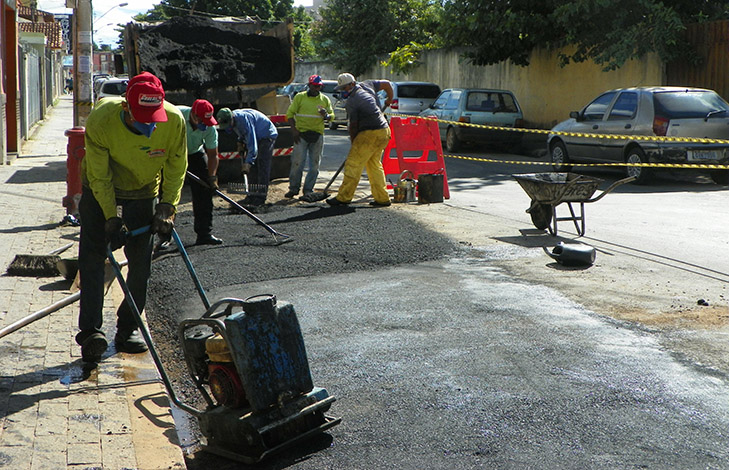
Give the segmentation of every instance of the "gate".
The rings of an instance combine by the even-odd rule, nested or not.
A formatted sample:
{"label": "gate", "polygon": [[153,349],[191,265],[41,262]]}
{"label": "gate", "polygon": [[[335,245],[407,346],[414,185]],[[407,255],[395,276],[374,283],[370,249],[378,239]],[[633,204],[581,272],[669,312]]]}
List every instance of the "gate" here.
{"label": "gate", "polygon": [[696,65],[692,64],[685,60],[672,62],[666,65],[666,85],[699,87],[713,89],[725,99],[729,101],[729,19],[704,23],[688,25],[683,36],[696,52],[697,56],[701,58],[701,62]]}

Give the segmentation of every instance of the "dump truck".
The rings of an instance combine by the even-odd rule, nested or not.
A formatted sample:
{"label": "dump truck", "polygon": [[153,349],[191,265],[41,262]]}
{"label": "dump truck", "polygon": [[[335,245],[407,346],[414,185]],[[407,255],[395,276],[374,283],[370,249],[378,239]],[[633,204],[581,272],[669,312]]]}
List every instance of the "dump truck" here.
{"label": "dump truck", "polygon": [[[276,90],[292,82],[294,75],[293,23],[290,19],[264,30],[260,20],[248,18],[208,18],[197,16],[181,16],[157,23],[129,22],[124,28],[124,47],[129,77],[147,71],[157,76],[163,82],[167,101],[175,104],[191,106],[195,99],[205,99],[211,102],[217,110],[221,108],[255,108],[269,116],[277,127],[279,133],[275,146],[270,179],[288,177],[293,143],[291,129],[284,116],[291,100],[288,96],[276,94]],[[241,158],[236,149],[236,135],[220,132],[219,137],[219,149],[221,160],[219,175],[222,182],[240,179]]]}

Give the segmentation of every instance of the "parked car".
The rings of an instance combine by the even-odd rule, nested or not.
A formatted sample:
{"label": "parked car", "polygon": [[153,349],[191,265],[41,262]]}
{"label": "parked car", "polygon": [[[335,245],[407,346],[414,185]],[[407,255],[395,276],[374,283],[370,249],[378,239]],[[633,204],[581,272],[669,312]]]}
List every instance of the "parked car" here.
{"label": "parked car", "polygon": [[335,91],[337,84],[337,80],[322,80],[323,87],[321,92],[329,97],[334,111],[334,118],[329,123],[329,127],[331,130],[335,130],[340,126],[346,126],[348,123],[348,118],[343,99],[340,98],[339,92]]}
{"label": "parked car", "polygon": [[[428,82],[397,81],[392,83],[393,93],[393,100],[389,108],[394,113],[412,115],[417,115],[432,105],[441,92],[440,88],[437,84]],[[380,90],[378,93],[382,104],[387,96],[384,90]]]}
{"label": "parked car", "polygon": [[291,83],[283,87],[279,93],[280,94],[289,96],[293,100],[294,96],[298,93],[307,89],[307,83],[298,83],[294,82],[296,83]]}
{"label": "parked car", "polygon": [[128,79],[124,78],[110,78],[103,81],[100,85],[99,90],[97,94],[97,101],[109,96],[119,96],[123,95],[126,91]]}
{"label": "parked car", "polygon": [[[729,140],[729,104],[712,90],[696,88],[672,87],[638,87],[616,89],[604,92],[579,111],[570,112],[570,119],[560,123],[552,129],[555,133],[548,136],[548,149],[554,169],[558,171],[569,171],[571,162],[679,163],[725,164],[729,162],[729,144],[652,141],[641,140],[630,136],[692,137]],[[651,168],[626,166],[626,175],[636,177],[636,183],[644,183],[650,178]],[[729,170],[713,170],[710,175],[717,184],[729,185]],[[557,134],[555,132],[570,132],[625,136],[625,138],[589,137],[579,137]]]}
{"label": "parked car", "polygon": [[475,89],[453,88],[444,90],[429,108],[420,113],[420,116],[439,119],[438,125],[441,139],[445,141],[447,151],[456,151],[466,143],[480,143],[488,145],[517,144],[521,139],[523,133],[515,131],[501,131],[458,125],[457,122],[508,128],[523,128],[523,114],[516,98],[511,91],[494,89]]}

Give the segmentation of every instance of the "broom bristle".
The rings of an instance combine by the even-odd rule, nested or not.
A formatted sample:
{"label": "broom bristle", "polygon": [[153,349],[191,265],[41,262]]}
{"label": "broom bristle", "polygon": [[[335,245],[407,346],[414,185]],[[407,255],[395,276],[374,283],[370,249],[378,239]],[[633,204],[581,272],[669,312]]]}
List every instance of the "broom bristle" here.
{"label": "broom bristle", "polygon": [[8,275],[17,276],[52,277],[62,274],[58,270],[56,264],[61,258],[57,255],[21,255],[16,256],[8,267],[6,271]]}

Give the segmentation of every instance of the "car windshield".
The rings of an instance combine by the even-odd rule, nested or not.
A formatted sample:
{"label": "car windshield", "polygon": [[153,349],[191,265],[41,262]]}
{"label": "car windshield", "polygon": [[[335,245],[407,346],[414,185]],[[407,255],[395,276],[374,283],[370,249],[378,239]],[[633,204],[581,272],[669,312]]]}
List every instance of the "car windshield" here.
{"label": "car windshield", "polygon": [[417,84],[399,84],[397,87],[398,98],[419,98],[434,99],[439,95],[440,89],[437,85]]}
{"label": "car windshield", "polygon": [[680,118],[704,118],[710,115],[715,115],[724,116],[729,115],[729,104],[713,91],[674,91],[670,92],[660,92],[654,93],[654,102],[657,115],[675,119]]}
{"label": "car windshield", "polygon": [[123,81],[119,82],[108,82],[103,84],[103,90],[102,88],[103,93],[107,94],[116,95],[123,95],[126,91],[127,85],[127,81]]}
{"label": "car windshield", "polygon": [[325,93],[333,94],[335,91],[336,86],[337,88],[337,82],[327,83],[325,82],[321,91]]}

